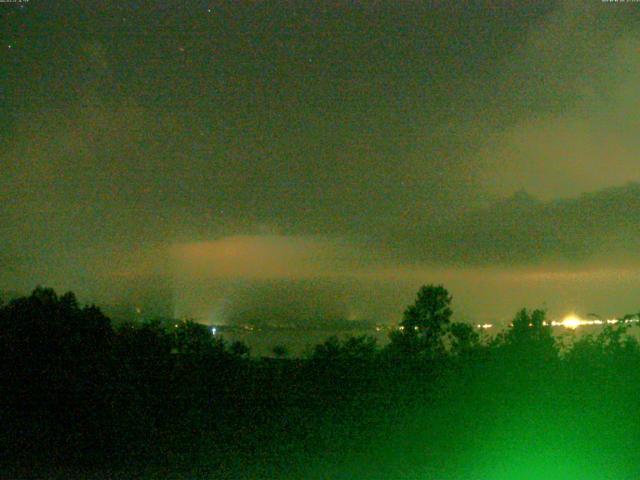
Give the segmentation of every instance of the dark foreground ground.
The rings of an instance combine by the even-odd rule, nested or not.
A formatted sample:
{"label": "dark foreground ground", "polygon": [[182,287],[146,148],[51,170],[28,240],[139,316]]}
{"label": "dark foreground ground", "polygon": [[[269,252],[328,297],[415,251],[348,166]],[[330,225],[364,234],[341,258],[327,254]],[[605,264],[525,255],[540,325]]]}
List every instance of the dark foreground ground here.
{"label": "dark foreground ground", "polygon": [[561,348],[548,330],[527,312],[520,313],[511,328],[492,342],[484,342],[469,330],[451,328],[445,347],[436,348],[419,336],[395,338],[383,349],[366,337],[320,343],[306,358],[252,358],[242,344],[227,344],[211,335],[207,329],[188,322],[169,332],[156,324],[126,325],[114,330],[98,309],[78,307],[74,299],[44,290],[0,308],[1,396],[0,478],[93,479],[519,479],[640,479],[640,347],[624,326],[609,327]]}

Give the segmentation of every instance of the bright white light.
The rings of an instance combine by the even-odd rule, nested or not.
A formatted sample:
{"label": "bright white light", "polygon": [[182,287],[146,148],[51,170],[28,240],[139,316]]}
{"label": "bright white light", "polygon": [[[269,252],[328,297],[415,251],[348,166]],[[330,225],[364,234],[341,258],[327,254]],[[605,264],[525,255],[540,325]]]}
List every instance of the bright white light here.
{"label": "bright white light", "polygon": [[212,327],[211,330],[212,335],[215,335],[217,331],[216,327]]}
{"label": "bright white light", "polygon": [[564,327],[571,329],[575,329],[579,326],[585,324],[585,322],[577,316],[574,314],[570,314],[563,319],[561,323]]}

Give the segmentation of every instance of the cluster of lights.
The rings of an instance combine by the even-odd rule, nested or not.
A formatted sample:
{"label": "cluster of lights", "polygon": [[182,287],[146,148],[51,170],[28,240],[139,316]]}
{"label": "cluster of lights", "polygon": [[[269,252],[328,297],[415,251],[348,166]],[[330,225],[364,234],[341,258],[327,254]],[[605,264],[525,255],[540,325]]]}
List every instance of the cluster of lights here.
{"label": "cluster of lights", "polygon": [[483,324],[477,324],[476,327],[480,329],[489,329],[493,327],[493,324],[487,323]]}
{"label": "cluster of lights", "polygon": [[[402,325],[398,327],[398,330],[403,331],[405,330],[405,326]],[[418,326],[414,326],[414,330],[417,331],[419,330],[419,327]],[[376,329],[377,331],[377,328]]]}
{"label": "cluster of lights", "polygon": [[[581,326],[606,325],[610,325],[620,323],[638,323],[640,320],[639,318],[611,319],[583,319],[574,314],[569,314],[560,321],[543,322],[543,325],[547,326],[568,328],[573,330]],[[487,324],[478,324],[475,326],[479,329],[488,329],[493,328],[493,324],[485,323]],[[533,326],[531,323],[529,326]]]}
{"label": "cluster of lights", "polygon": [[[608,325],[620,323],[638,323],[639,319],[638,318],[622,319],[582,319],[574,314],[570,314],[561,321],[551,321],[550,326],[560,326],[571,329],[575,329],[580,326],[599,325]],[[544,325],[548,324],[546,321]]]}

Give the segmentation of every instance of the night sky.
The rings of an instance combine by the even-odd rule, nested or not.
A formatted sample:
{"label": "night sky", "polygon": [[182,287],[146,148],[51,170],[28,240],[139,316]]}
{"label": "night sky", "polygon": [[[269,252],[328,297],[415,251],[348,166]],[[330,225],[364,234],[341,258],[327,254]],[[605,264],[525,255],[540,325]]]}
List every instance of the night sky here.
{"label": "night sky", "polygon": [[262,301],[261,316],[270,302],[302,319],[328,316],[397,321],[421,283],[443,283],[453,292],[455,312],[466,320],[506,319],[522,306],[547,307],[552,317],[573,311],[615,316],[640,310],[640,175],[640,3],[584,2],[233,2],[55,1],[0,3],[0,290],[29,292],[37,283],[76,291],[82,299],[104,304],[133,303],[217,322],[229,321],[240,306]]}

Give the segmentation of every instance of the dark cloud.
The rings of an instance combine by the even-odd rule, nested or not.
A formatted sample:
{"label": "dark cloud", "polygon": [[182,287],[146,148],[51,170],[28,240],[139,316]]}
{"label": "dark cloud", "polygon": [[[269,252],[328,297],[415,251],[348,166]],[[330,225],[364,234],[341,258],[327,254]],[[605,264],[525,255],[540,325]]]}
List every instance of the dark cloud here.
{"label": "dark cloud", "polygon": [[[187,245],[220,245],[238,238],[257,238],[237,266],[226,264],[235,282],[244,275],[254,282],[257,270],[245,258],[275,256],[260,281],[284,281],[268,268],[284,263],[287,281],[319,283],[314,295],[325,299],[331,282],[362,295],[374,288],[387,289],[385,305],[366,314],[388,316],[420,281],[451,281],[470,311],[501,307],[478,299],[486,291],[476,284],[480,270],[496,268],[495,286],[512,273],[547,277],[636,264],[637,186],[618,187],[640,179],[634,154],[637,150],[638,10],[633,4],[546,2],[500,8],[481,2],[469,4],[375,2],[365,5],[317,3],[304,5],[199,3],[171,7],[154,2],[104,3],[90,8],[64,2],[48,5],[32,3],[22,10],[3,3],[7,43],[0,48],[3,69],[0,123],[0,213],[4,227],[0,232],[0,287],[27,289],[38,282],[83,291],[99,300],[101,294],[113,301],[146,278],[162,293],[190,283],[175,273],[175,251]],[[340,316],[358,301],[355,293],[327,308],[327,315]],[[288,264],[291,253],[301,248],[316,257],[295,257],[297,269]],[[513,294],[514,301],[540,300],[530,288],[530,297]]]}
{"label": "dark cloud", "polygon": [[408,250],[407,258],[419,258],[433,265],[470,266],[515,266],[560,265],[572,267],[588,264],[617,265],[630,262],[637,264],[637,250],[640,245],[640,240],[635,233],[640,220],[640,184],[630,183],[625,186],[609,188],[572,198],[542,201],[524,191],[520,191],[509,197],[485,207],[468,212],[455,219],[446,219],[418,227],[402,243]]}

